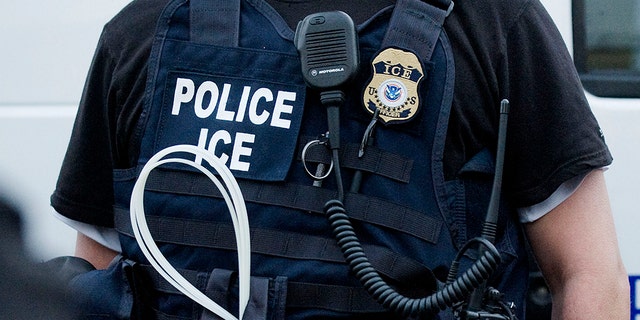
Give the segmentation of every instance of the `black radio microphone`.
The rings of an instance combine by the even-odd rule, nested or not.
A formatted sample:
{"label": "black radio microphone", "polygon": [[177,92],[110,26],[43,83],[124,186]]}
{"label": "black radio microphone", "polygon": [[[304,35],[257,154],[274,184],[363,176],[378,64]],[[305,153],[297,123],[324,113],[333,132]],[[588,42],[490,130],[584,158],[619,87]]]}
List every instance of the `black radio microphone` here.
{"label": "black radio microphone", "polygon": [[344,101],[344,93],[338,88],[353,78],[357,72],[359,64],[359,53],[356,29],[350,16],[340,11],[333,11],[313,14],[309,15],[298,24],[294,41],[299,52],[303,77],[310,88],[321,90],[321,101],[327,108],[328,115],[329,137],[330,147],[335,150],[339,148],[339,107]]}
{"label": "black radio microphone", "polygon": [[312,14],[304,18],[297,26],[294,42],[300,55],[302,73],[306,83],[311,88],[320,91],[321,103],[327,107],[327,117],[329,133],[329,146],[332,151],[332,160],[336,169],[335,173],[338,186],[339,199],[343,199],[344,193],[339,167],[338,150],[340,146],[340,107],[345,101],[344,92],[339,88],[355,77],[358,70],[359,62],[359,53],[357,33],[353,21],[349,15],[340,11],[331,11]]}
{"label": "black radio microphone", "polygon": [[303,76],[309,87],[316,89],[334,89],[344,84],[353,78],[357,72],[359,64],[359,53],[357,35],[353,21],[346,13],[339,11],[326,12],[311,14],[298,23],[294,41],[300,55]]}

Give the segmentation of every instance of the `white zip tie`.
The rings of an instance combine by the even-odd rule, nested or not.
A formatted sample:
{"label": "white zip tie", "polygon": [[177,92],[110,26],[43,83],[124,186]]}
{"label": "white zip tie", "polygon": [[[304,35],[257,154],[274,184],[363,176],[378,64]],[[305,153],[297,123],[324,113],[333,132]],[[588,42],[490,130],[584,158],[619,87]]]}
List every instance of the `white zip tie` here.
{"label": "white zip tie", "polygon": [[[134,235],[143,253],[160,275],[181,292],[194,301],[215,314],[226,320],[242,320],[244,312],[248,304],[250,289],[250,259],[251,254],[249,226],[245,202],[238,184],[231,172],[223,163],[210,152],[200,147],[192,145],[176,145],[164,149],[155,154],[144,166],[133,188],[130,205],[130,214]],[[238,252],[239,282],[239,318],[235,318],[232,314],[213,301],[184,278],[169,262],[159,250],[148,228],[144,210],[144,189],[150,172],[157,167],[167,163],[182,163],[197,169],[203,173],[216,185],[223,197],[229,209],[234,229]],[[174,158],[162,159],[168,154],[182,152],[190,153],[207,161],[217,172],[224,183],[224,186],[213,173],[199,163],[194,161],[181,158]]]}

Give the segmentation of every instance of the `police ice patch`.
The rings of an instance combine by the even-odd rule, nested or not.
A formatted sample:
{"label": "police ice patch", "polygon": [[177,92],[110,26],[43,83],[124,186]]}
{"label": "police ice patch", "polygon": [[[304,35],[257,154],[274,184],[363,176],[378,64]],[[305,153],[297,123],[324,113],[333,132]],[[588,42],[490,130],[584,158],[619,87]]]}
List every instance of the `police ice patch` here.
{"label": "police ice patch", "polygon": [[387,48],[380,52],[372,61],[373,74],[369,83],[365,88],[363,96],[364,107],[369,113],[374,114],[375,110],[379,108],[379,119],[384,123],[403,123],[409,121],[415,117],[420,107],[420,101],[418,91],[418,87],[424,76],[424,72],[419,59],[414,53],[396,48]]}

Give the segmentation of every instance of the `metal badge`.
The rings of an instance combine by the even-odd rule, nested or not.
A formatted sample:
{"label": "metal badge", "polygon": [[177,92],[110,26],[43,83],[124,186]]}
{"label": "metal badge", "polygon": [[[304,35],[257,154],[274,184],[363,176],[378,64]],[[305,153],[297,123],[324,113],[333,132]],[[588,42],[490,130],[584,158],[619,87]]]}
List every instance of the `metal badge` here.
{"label": "metal badge", "polygon": [[374,114],[375,110],[379,110],[379,118],[384,124],[408,122],[416,116],[420,107],[420,100],[418,92],[418,87],[424,76],[423,66],[417,56],[412,52],[395,48],[387,48],[380,52],[372,61],[373,74],[369,83],[365,88],[363,96],[363,101],[365,108],[369,113]]}

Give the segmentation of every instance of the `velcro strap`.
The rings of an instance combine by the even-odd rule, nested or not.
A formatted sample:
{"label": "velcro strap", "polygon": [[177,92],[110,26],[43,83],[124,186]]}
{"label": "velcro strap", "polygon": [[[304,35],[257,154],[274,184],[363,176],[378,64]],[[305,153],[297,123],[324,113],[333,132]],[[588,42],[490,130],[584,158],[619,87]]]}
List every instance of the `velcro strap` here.
{"label": "velcro strap", "polygon": [[[414,161],[411,159],[387,152],[374,146],[368,146],[367,151],[362,157],[358,157],[358,152],[360,148],[360,144],[348,143],[341,148],[341,167],[351,169],[357,170],[382,176],[398,182],[409,183]],[[315,148],[309,148],[305,156],[305,160],[312,163],[320,163],[329,164],[331,160],[330,152],[328,148],[317,147]],[[302,138],[297,150],[303,150],[305,144],[314,139],[306,138]],[[302,160],[301,151],[298,156],[298,160]]]}

